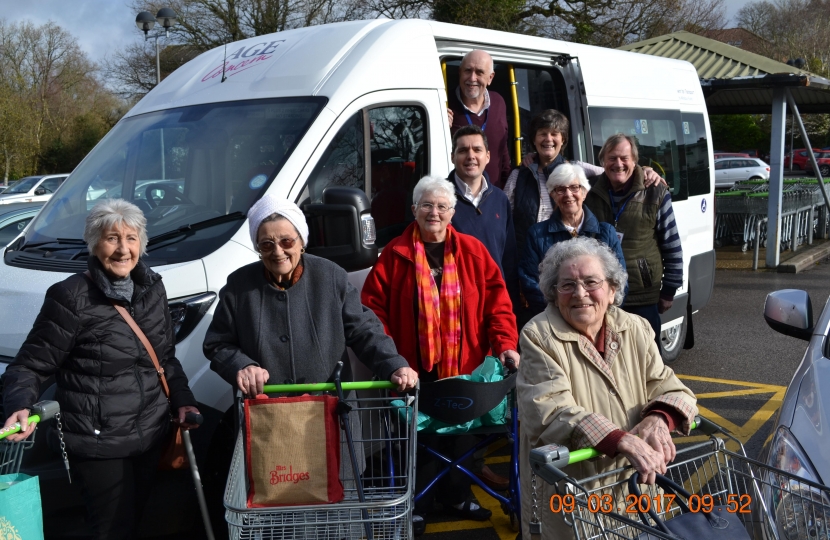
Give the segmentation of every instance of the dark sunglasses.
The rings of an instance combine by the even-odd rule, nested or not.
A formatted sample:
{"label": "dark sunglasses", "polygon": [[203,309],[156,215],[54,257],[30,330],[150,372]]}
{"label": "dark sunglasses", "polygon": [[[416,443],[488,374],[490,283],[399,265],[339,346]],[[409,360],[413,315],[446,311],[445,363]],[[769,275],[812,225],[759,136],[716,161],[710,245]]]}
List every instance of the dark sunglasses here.
{"label": "dark sunglasses", "polygon": [[275,242],[272,240],[266,240],[260,241],[257,245],[258,251],[261,253],[270,253],[274,251],[278,243],[283,250],[292,249],[299,238],[299,236],[294,238],[282,238]]}

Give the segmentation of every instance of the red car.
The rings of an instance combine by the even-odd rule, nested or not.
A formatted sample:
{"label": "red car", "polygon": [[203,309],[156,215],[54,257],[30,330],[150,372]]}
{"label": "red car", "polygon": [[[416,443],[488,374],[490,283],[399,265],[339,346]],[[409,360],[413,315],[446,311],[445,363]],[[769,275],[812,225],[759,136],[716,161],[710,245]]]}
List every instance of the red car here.
{"label": "red car", "polygon": [[[806,149],[795,149],[795,157],[793,160],[793,170],[807,170],[807,164],[809,161],[808,153]],[[790,164],[790,160],[792,153],[788,153],[784,158],[783,162],[784,164],[784,168],[789,169]],[[814,148],[813,151],[817,158],[822,151],[819,149]]]}
{"label": "red car", "polygon": [[[830,177],[830,151],[814,151],[819,170],[823,178],[827,178]],[[810,162],[808,158],[803,167],[809,174],[814,174],[811,162]]]}

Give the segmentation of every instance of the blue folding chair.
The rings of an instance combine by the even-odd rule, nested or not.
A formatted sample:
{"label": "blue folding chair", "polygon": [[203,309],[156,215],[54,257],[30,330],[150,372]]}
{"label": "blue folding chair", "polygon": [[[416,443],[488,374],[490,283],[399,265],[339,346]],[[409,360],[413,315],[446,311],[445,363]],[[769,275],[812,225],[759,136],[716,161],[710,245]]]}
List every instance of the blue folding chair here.
{"label": "blue folding chair", "polygon": [[[504,425],[484,426],[463,433],[485,437],[460,457],[453,459],[418,441],[418,447],[444,464],[444,468],[414,497],[416,505],[437,483],[453,469],[462,472],[489,495],[501,503],[502,510],[509,516],[512,526],[516,524],[520,518],[519,454],[518,419],[515,396],[515,383],[517,371],[513,370],[500,382],[477,382],[456,378],[449,378],[421,384],[419,400],[419,410],[440,421],[452,425],[463,424],[483,416],[501,403],[507,395],[509,415]],[[461,464],[479,450],[505,437],[511,446],[509,485],[506,496],[488,487],[472,472]]]}

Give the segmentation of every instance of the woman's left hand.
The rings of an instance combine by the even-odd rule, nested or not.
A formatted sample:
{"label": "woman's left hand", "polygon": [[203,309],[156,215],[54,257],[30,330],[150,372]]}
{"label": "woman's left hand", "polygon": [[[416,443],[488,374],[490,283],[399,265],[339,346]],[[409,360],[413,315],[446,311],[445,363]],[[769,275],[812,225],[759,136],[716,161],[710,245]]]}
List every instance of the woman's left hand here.
{"label": "woman's left hand", "polygon": [[415,387],[418,379],[418,373],[408,367],[398,368],[391,376],[389,381],[398,386],[397,391],[402,392]]}
{"label": "woman's left hand", "polygon": [[191,413],[200,414],[198,408],[191,406],[183,406],[178,409],[178,416],[176,420],[179,425],[184,429],[189,430],[198,428],[199,424],[186,423],[185,418],[186,413],[190,412]]}
{"label": "woman's left hand", "polygon": [[498,358],[502,365],[508,364],[508,365],[512,364],[516,368],[518,368],[520,363],[520,357],[519,353],[513,350],[506,350],[498,356]]}
{"label": "woman's left hand", "polygon": [[673,442],[667,425],[664,419],[658,414],[652,414],[647,416],[629,432],[633,435],[637,435],[655,451],[662,455],[664,463],[667,465],[674,460],[676,453],[676,448]]}

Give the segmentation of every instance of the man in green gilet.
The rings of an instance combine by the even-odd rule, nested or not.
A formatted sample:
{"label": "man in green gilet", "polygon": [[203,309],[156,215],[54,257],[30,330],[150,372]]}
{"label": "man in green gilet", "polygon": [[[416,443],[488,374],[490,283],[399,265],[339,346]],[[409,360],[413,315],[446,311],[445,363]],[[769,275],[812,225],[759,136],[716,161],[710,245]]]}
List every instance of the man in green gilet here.
{"label": "man in green gilet", "polygon": [[585,203],[599,221],[613,224],[620,240],[627,267],[629,289],[622,308],[628,312],[642,316],[652,325],[658,345],[661,325],[660,315],[671,307],[676,290],[683,285],[682,249],[671,203],[671,195],[666,185],[661,183],[645,188],[643,182],[643,170],[638,164],[639,155],[635,138],[619,133],[608,138],[598,155],[604,170],[588,194]]}

